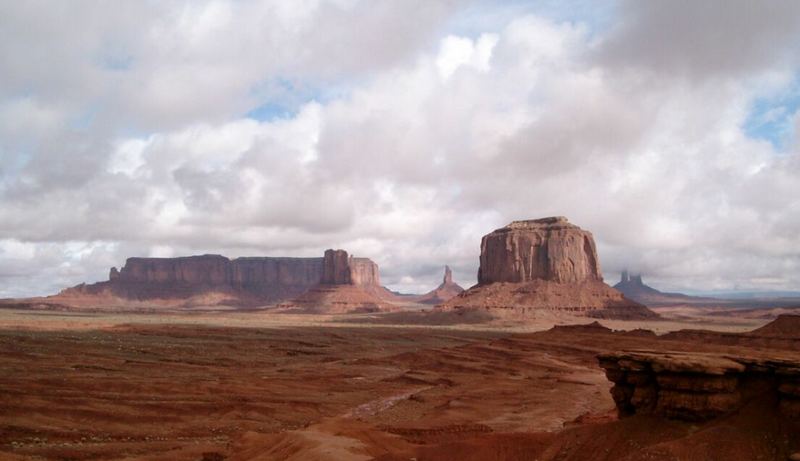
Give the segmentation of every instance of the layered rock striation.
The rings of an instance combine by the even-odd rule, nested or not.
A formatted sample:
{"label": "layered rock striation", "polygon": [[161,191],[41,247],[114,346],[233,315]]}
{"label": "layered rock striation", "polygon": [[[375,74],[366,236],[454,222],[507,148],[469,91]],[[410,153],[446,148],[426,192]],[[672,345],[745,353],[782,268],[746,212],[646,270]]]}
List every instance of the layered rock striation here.
{"label": "layered rock striation", "polygon": [[480,266],[477,285],[444,303],[440,309],[449,310],[476,308],[489,309],[497,315],[534,316],[549,312],[557,314],[565,313],[603,318],[657,318],[656,314],[645,307],[628,299],[604,283],[594,240],[591,233],[571,224],[562,216],[534,220],[516,221],[483,237],[481,244]]}
{"label": "layered rock striation", "polygon": [[614,383],[611,393],[621,417],[637,414],[653,414],[675,419],[698,421],[711,419],[735,411],[755,399],[759,399],[761,405],[774,405],[785,415],[792,418],[800,418],[800,361],[787,357],[740,356],[715,353],[664,352],[648,351],[625,351],[599,355],[598,359],[609,380]]}
{"label": "layered rock striation", "polygon": [[537,280],[547,280],[559,283],[578,283],[586,281],[602,281],[602,277],[595,246],[592,234],[572,224],[564,217],[550,217],[536,220],[515,221],[483,237],[481,243],[480,268],[478,274],[478,284],[486,284],[500,282],[519,283]]}

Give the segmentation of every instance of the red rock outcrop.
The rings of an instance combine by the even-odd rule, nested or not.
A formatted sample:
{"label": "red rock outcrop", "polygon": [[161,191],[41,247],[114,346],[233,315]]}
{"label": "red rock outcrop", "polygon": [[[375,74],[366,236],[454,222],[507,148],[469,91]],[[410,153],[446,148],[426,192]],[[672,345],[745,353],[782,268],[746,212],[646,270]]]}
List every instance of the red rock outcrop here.
{"label": "red rock outcrop", "polygon": [[281,308],[298,310],[309,313],[343,313],[389,311],[396,308],[387,300],[392,299],[391,293],[385,288],[380,285],[380,278],[378,265],[369,259],[352,257],[344,250],[334,250],[330,249],[325,252],[322,265],[323,271],[320,283],[301,295],[280,305]]}
{"label": "red rock outcrop", "polygon": [[349,260],[350,276],[351,283],[358,286],[371,287],[381,287],[379,268],[377,264],[368,258],[359,258],[351,256]]}
{"label": "red rock outcrop", "polygon": [[602,277],[594,241],[591,233],[569,223],[565,217],[550,217],[541,219],[516,221],[483,237],[481,245],[480,268],[478,274],[478,284],[485,284],[500,282],[518,283],[536,280],[546,280],[561,283],[577,283],[585,281],[602,281]]}
{"label": "red rock outcrop", "polygon": [[753,331],[752,332],[753,335],[765,337],[798,340],[800,340],[800,315],[780,314],[776,319],[764,326]]}
{"label": "red rock outcrop", "polygon": [[320,284],[329,284],[333,285],[342,284],[351,284],[351,274],[348,253],[344,250],[337,250],[329,249],[325,251],[323,261],[323,272]]}
{"label": "red rock outcrop", "polygon": [[449,310],[481,308],[488,309],[498,316],[520,316],[536,315],[546,312],[575,314],[603,318],[657,318],[656,314],[638,303],[628,300],[618,291],[604,284],[592,234],[570,223],[563,216],[535,220],[516,221],[483,237],[481,244],[480,266],[477,285],[444,303],[439,309]]}
{"label": "red rock outcrop", "polygon": [[121,270],[111,269],[108,281],[87,285],[83,284],[63,291],[51,299],[68,304],[91,304],[93,297],[99,297],[105,302],[117,299],[139,301],[157,300],[168,301],[174,304],[205,302],[211,299],[206,295],[215,294],[217,302],[236,305],[257,305],[279,301],[299,295],[320,282],[323,270],[321,258],[244,257],[231,260],[218,254],[171,258],[129,258]]}
{"label": "red rock outcrop", "polygon": [[755,356],[751,357],[714,353],[635,351],[626,351],[599,355],[598,359],[609,380],[614,383],[611,392],[621,417],[637,414],[654,414],[669,418],[700,421],[717,417],[738,409],[753,399],[763,399],[765,405],[775,405],[783,414],[792,418],[800,418],[800,361],[796,357]]}
{"label": "red rock outcrop", "polygon": [[446,301],[465,291],[462,287],[453,281],[451,269],[446,265],[442,283],[435,289],[421,296],[417,302],[424,304],[436,305]]}

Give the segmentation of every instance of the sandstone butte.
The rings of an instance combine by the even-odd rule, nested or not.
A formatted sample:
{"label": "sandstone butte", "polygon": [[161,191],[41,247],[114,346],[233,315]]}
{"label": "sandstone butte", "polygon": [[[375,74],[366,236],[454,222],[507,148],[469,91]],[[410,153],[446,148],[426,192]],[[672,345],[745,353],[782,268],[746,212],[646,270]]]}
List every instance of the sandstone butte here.
{"label": "sandstone butte", "polygon": [[436,305],[444,302],[460,294],[466,290],[453,281],[452,272],[449,266],[445,266],[444,274],[442,283],[435,289],[417,298],[417,302],[424,304]]}
{"label": "sandstone butte", "polygon": [[[366,300],[364,293],[370,293],[369,301],[382,296],[391,297],[390,292],[381,286],[378,266],[368,258],[353,258],[342,250],[328,250],[323,258],[244,257],[231,260],[221,255],[206,255],[170,258],[129,258],[121,269],[111,268],[108,281],[80,285],[66,289],[57,295],[39,299],[41,303],[83,308],[108,307],[186,307],[206,305],[259,306],[277,303],[296,298],[314,288],[325,286],[347,286],[358,287],[349,297]],[[340,295],[348,289],[340,289]]]}
{"label": "sandstone butte", "polygon": [[267,257],[241,257],[232,260],[220,255],[211,254],[169,258],[129,257],[121,269],[111,267],[108,280],[90,284],[81,284],[63,290],[55,296],[8,301],[16,304],[37,307],[93,309],[128,309],[177,308],[221,305],[243,307],[253,307],[280,304],[286,306],[288,301],[296,300],[306,307],[309,302],[335,302],[337,307],[325,310],[348,312],[352,310],[377,310],[392,309],[390,302],[438,304],[463,291],[461,287],[452,281],[452,272],[446,267],[444,281],[438,288],[424,295],[401,295],[390,291],[381,285],[379,266],[370,259],[350,256],[343,250],[327,250],[323,258]]}
{"label": "sandstone butte", "polygon": [[515,221],[484,236],[481,242],[480,265],[478,273],[478,284],[436,308],[447,311],[485,309],[497,316],[535,316],[547,312],[559,314],[566,313],[602,318],[654,318],[658,316],[642,305],[627,299],[619,292],[604,283],[592,234],[572,224],[564,217],[550,217],[541,219]]}
{"label": "sandstone butte", "polygon": [[337,250],[329,249],[325,251],[322,266],[323,270],[319,284],[299,296],[278,306],[283,309],[297,310],[309,313],[347,313],[393,311],[398,308],[388,301],[394,297],[392,293],[381,285],[378,265],[367,258],[356,258],[350,255],[344,250]]}

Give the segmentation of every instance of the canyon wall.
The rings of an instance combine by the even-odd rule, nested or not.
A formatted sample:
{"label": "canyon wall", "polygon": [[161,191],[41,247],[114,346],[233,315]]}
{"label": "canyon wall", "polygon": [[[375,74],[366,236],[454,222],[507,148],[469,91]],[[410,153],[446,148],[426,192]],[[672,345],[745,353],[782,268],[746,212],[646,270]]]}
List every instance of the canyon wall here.
{"label": "canyon wall", "polygon": [[775,405],[785,415],[791,418],[800,418],[800,363],[796,357],[751,357],[739,355],[643,351],[632,351],[603,354],[598,357],[600,365],[604,369],[609,380],[614,383],[611,392],[621,417],[637,414],[653,414],[675,419],[699,421],[715,418],[739,409],[749,402],[759,398],[760,405]]}

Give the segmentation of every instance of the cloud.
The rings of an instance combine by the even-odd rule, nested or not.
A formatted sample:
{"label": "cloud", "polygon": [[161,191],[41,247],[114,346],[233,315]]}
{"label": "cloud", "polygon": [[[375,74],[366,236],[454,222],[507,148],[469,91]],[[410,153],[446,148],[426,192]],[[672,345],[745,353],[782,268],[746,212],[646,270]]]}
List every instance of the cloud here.
{"label": "cloud", "polygon": [[749,74],[794,67],[798,65],[797,53],[800,40],[800,4],[791,0],[771,0],[764,2],[753,2],[746,0],[717,0],[700,2],[689,0],[658,0],[650,1],[622,0],[618,6],[620,17],[612,31],[604,37],[598,51],[601,60],[609,64],[642,68],[665,74],[686,74],[687,78],[698,79],[710,77],[743,78]]}
{"label": "cloud", "polygon": [[[746,130],[756,101],[784,90],[797,74],[791,18],[769,18],[788,15],[791,5],[777,2],[755,13],[754,24],[743,24],[750,6],[734,2],[717,18],[703,5],[621,1],[607,26],[545,14],[497,14],[460,32],[473,7],[456,2],[227,2],[126,4],[119,13],[101,5],[72,25],[35,6],[4,7],[6,16],[37,26],[3,44],[18,67],[0,77],[0,282],[3,296],[47,293],[78,282],[100,280],[129,256],[198,254],[315,256],[334,246],[379,262],[383,280],[395,289],[422,292],[439,284],[443,264],[450,264],[462,286],[475,283],[480,236],[515,219],[562,215],[596,235],[603,267],[609,276],[625,268],[642,272],[657,286],[673,289],[758,288],[792,289],[800,285],[800,164],[795,143],[783,151]],[[258,119],[245,115],[275,100],[289,110]],[[737,55],[735,38],[745,26],[753,41]],[[38,58],[50,54],[64,65],[56,74]],[[50,41],[37,30],[54,26]]]}

